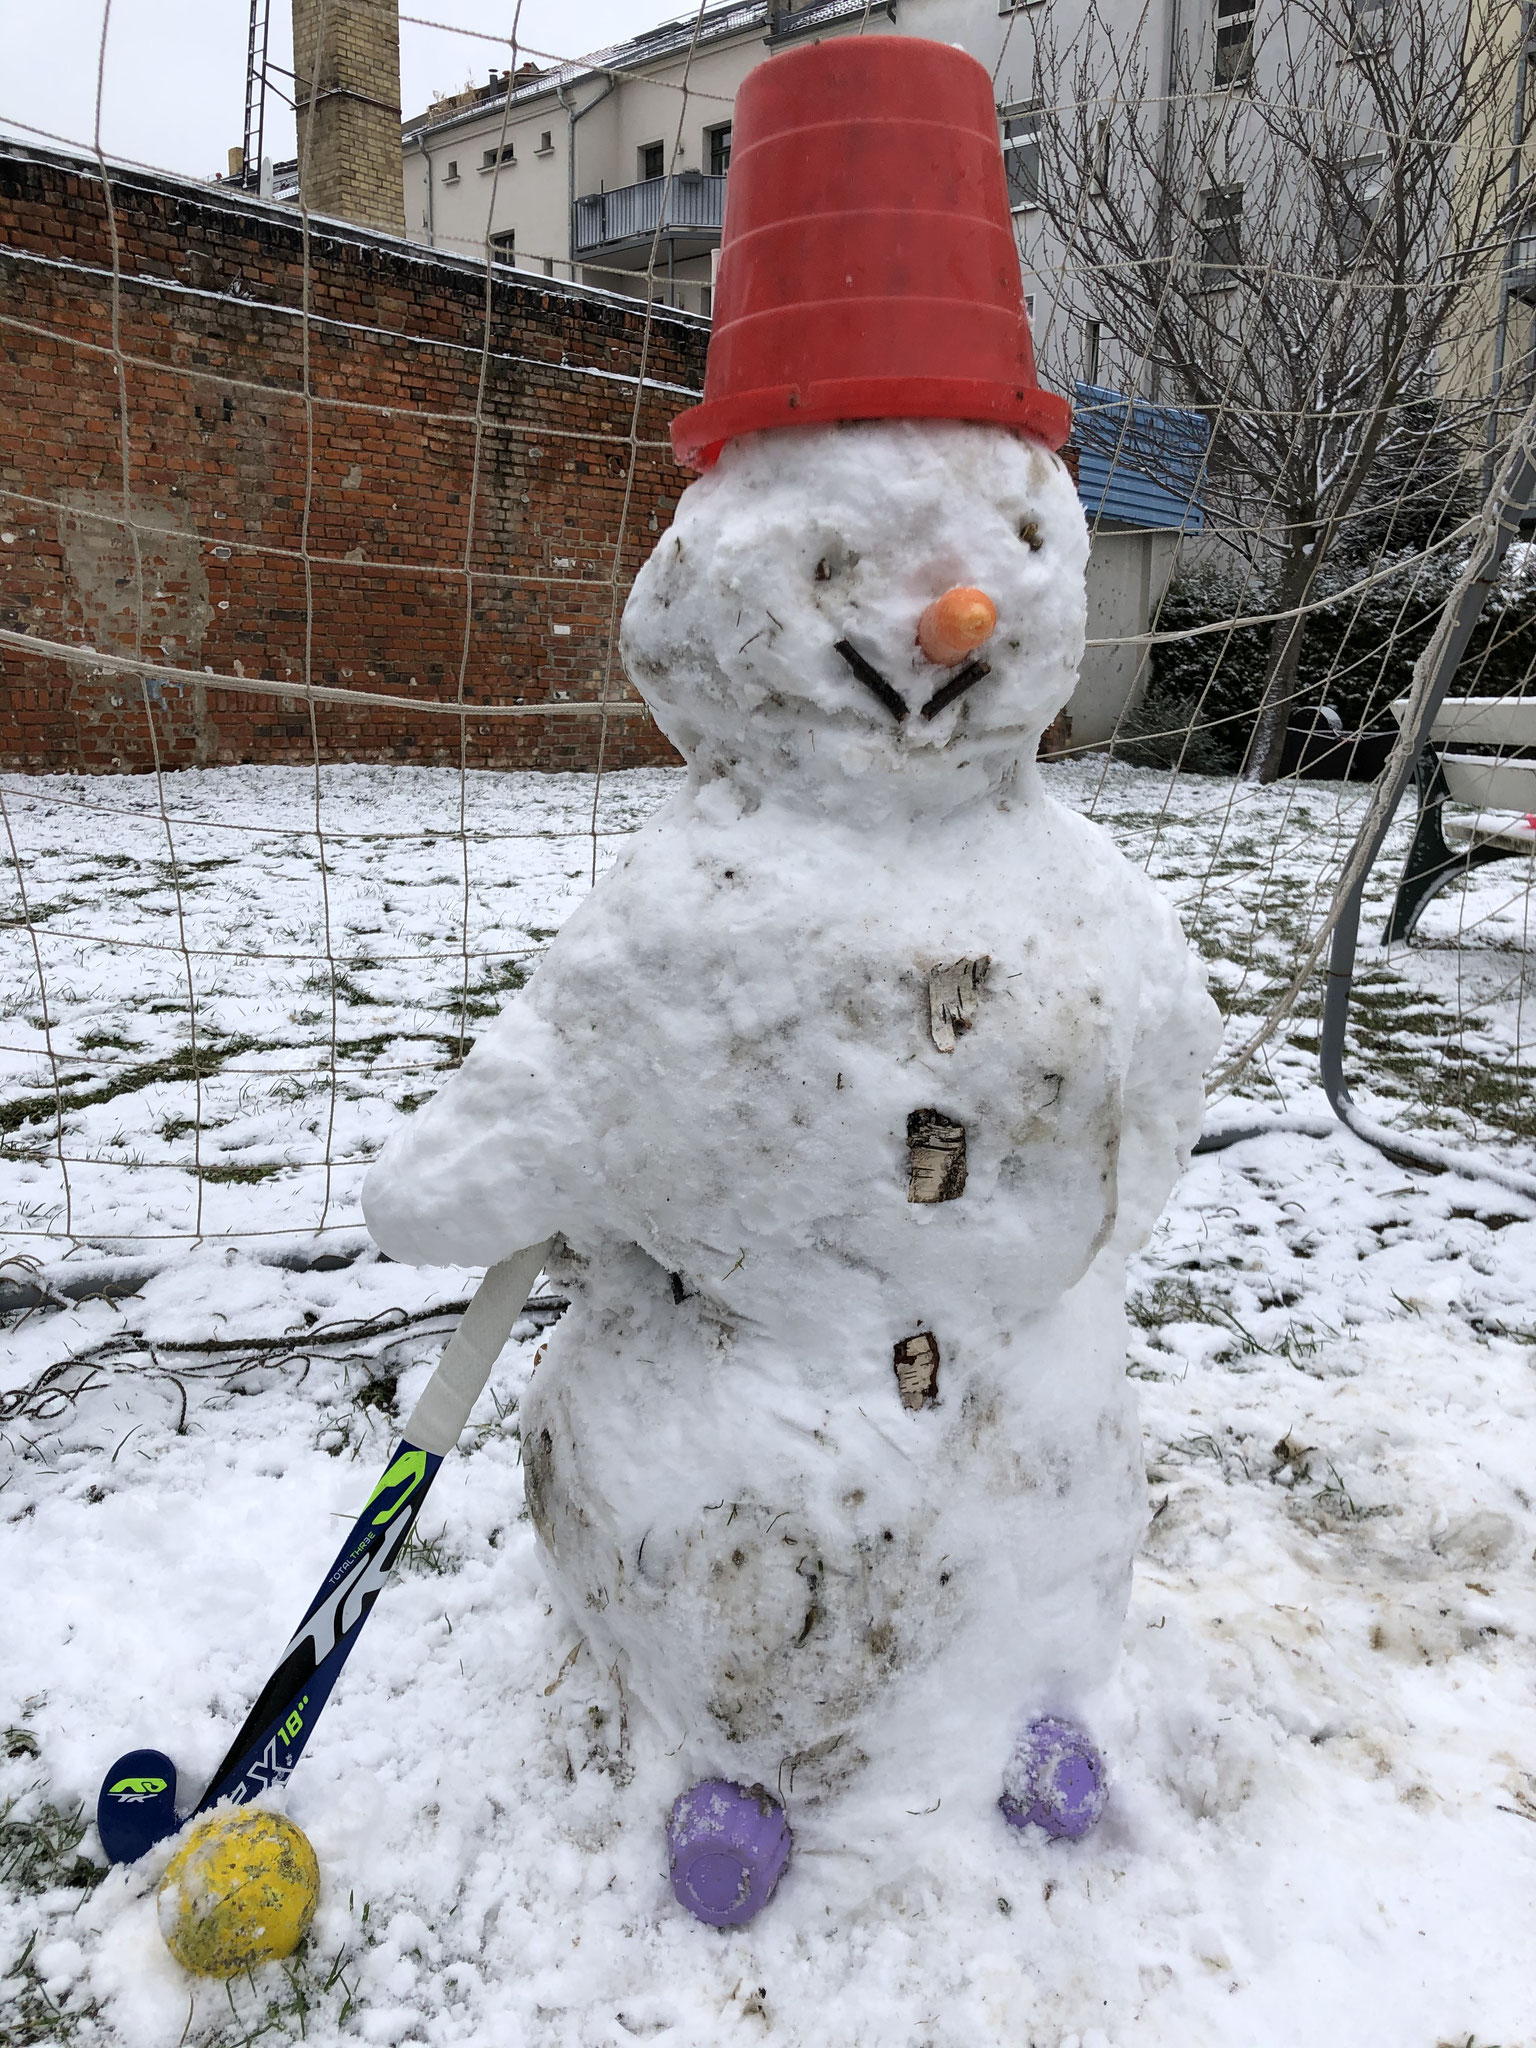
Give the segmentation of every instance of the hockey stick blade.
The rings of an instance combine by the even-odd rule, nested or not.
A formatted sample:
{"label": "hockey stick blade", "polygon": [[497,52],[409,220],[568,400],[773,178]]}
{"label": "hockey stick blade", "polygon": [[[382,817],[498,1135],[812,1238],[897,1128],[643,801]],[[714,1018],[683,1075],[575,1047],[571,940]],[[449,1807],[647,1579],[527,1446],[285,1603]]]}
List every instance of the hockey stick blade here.
{"label": "hockey stick blade", "polygon": [[[373,1606],[397,1564],[448,1449],[453,1447],[543,1263],[548,1243],[518,1253],[488,1273],[405,1427],[431,1441],[430,1449],[404,1436],[195,1810],[200,1814],[227,1800],[240,1805],[284,1783],[295,1767]],[[98,1804],[98,1828],[110,1862],[131,1862],[183,1825],[175,1813],[175,1766],[162,1752],[127,1752],[107,1772]]]}
{"label": "hockey stick blade", "polygon": [[175,1763],[161,1751],[142,1749],[129,1752],[117,1760],[102,1783],[97,1806],[97,1827],[104,1850],[110,1863],[133,1863],[158,1841],[175,1832],[179,1825],[175,1810],[177,1774]]}

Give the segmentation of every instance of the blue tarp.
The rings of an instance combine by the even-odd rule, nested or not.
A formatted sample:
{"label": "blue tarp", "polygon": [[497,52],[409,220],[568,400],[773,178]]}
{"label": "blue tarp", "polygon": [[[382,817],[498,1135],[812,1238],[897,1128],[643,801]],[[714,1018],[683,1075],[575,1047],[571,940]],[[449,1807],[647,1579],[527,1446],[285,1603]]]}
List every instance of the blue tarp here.
{"label": "blue tarp", "polygon": [[1204,527],[1203,489],[1210,424],[1199,412],[1128,398],[1123,392],[1078,382],[1075,387],[1072,445],[1078,452],[1078,492],[1090,524],[1098,517],[1138,528],[1195,532]]}

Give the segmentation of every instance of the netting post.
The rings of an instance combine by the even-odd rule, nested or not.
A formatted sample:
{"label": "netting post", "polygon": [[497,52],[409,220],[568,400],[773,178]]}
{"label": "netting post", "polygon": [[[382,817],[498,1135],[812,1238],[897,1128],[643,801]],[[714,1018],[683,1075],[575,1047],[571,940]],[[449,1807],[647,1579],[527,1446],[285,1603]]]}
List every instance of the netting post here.
{"label": "netting post", "polygon": [[[1344,1051],[1364,889],[1409,780],[1470,641],[1506,553],[1536,493],[1536,419],[1528,411],[1493,494],[1469,560],[1447,600],[1437,631],[1416,665],[1413,688],[1398,747],[1384,769],[1382,784],[1356,850],[1356,872],[1334,925],[1328,957],[1319,1056],[1320,1076],[1331,1107],[1346,1127],[1403,1164],[1445,1167],[1449,1162],[1442,1151],[1383,1131],[1355,1109],[1344,1074]],[[1499,1172],[1500,1181],[1536,1198],[1536,1179]]]}

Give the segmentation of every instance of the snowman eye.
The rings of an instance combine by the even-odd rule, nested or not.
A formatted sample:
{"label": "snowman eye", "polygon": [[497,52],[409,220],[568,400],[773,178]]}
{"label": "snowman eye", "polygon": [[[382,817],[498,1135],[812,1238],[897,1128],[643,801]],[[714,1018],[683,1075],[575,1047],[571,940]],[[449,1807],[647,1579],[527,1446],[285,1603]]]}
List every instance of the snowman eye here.
{"label": "snowman eye", "polygon": [[1025,520],[1018,529],[1018,538],[1027,544],[1032,552],[1039,552],[1044,545],[1037,522],[1033,520]]}
{"label": "snowman eye", "polygon": [[858,553],[839,537],[833,537],[825,552],[816,563],[813,579],[820,584],[849,573],[857,567],[860,559]]}

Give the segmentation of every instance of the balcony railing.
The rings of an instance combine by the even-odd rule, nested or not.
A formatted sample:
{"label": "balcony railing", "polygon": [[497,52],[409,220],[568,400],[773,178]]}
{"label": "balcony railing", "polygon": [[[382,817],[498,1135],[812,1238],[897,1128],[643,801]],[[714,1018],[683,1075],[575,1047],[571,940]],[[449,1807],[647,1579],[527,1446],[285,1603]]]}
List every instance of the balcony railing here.
{"label": "balcony railing", "polygon": [[1506,271],[1507,288],[1512,297],[1528,301],[1536,301],[1536,218],[1521,223],[1515,234],[1508,255]]}
{"label": "balcony railing", "polygon": [[872,6],[868,0],[800,0],[794,5],[773,4],[769,1],[767,42],[772,46],[802,35],[814,33],[851,17],[884,17],[892,22],[896,21],[896,0],[875,0]]}
{"label": "balcony railing", "polygon": [[656,234],[718,238],[723,224],[726,178],[693,173],[653,179],[576,200],[574,230],[575,254],[580,255],[637,241]]}

